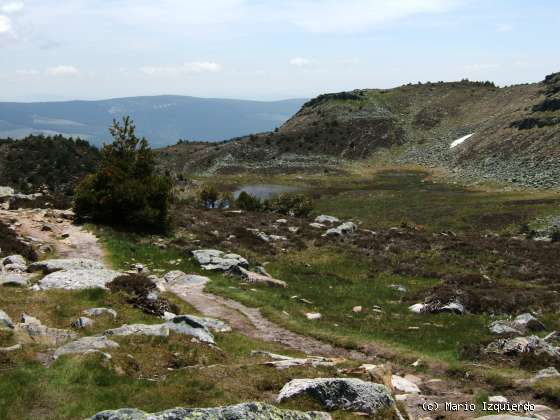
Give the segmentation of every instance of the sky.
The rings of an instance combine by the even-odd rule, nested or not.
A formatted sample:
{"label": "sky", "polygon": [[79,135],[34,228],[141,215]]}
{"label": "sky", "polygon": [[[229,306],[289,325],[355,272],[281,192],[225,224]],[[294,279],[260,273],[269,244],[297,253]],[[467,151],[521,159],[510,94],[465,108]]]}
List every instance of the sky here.
{"label": "sky", "polygon": [[560,69],[560,0],[150,0],[0,0],[0,101],[35,101],[110,98],[128,96],[170,94],[212,97],[269,100],[312,97],[322,93],[365,88],[388,88],[416,81],[491,80],[500,85],[535,82]]}

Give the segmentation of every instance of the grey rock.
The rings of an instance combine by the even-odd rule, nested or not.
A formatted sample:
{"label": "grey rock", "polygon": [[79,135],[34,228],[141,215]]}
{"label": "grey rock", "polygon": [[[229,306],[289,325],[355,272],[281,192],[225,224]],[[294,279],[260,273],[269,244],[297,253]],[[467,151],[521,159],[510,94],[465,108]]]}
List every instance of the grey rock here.
{"label": "grey rock", "polygon": [[51,259],[32,263],[28,269],[31,272],[41,271],[47,274],[63,270],[85,270],[104,269],[105,267],[101,262],[89,259],[75,258],[68,259]]}
{"label": "grey rock", "polygon": [[203,323],[198,321],[187,315],[188,316],[177,316],[171,320],[165,323],[167,327],[175,332],[180,334],[192,336],[203,342],[213,344],[215,344],[214,337],[207,327]]}
{"label": "grey rock", "polygon": [[0,310],[0,329],[5,328],[14,329],[14,324],[12,320],[7,313],[2,310]]}
{"label": "grey rock", "polygon": [[547,378],[555,377],[559,377],[560,373],[557,369],[553,367],[548,367],[550,368],[543,369],[538,372],[534,377],[533,379],[536,380]]}
{"label": "grey rock", "polygon": [[420,314],[427,313],[433,314],[442,313],[453,313],[459,315],[464,314],[465,310],[464,306],[460,302],[456,301],[454,301],[444,304],[440,302],[420,303],[410,306],[409,309],[412,312]]}
{"label": "grey rock", "polygon": [[29,284],[28,276],[21,273],[8,273],[6,274],[0,274],[0,286],[8,286],[23,287],[27,287]]}
{"label": "grey rock", "polygon": [[33,342],[45,345],[59,346],[69,341],[77,338],[78,336],[75,332],[63,329],[51,328],[44,325],[37,319],[26,314],[22,314],[21,321],[17,326],[17,330],[26,334],[26,338]]}
{"label": "grey rock", "polygon": [[489,344],[486,348],[486,352],[504,355],[535,354],[535,355],[546,354],[552,357],[560,359],[560,348],[554,346],[542,339],[536,336],[530,336],[528,337],[517,337],[509,339],[500,339]]}
{"label": "grey rock", "polygon": [[156,413],[149,414],[138,409],[128,408],[117,410],[104,411],[96,414],[89,420],[268,420],[331,420],[331,416],[327,413],[315,412],[304,412],[292,410],[283,410],[268,404],[257,402],[246,403],[230,406],[211,408],[176,408]]}
{"label": "grey rock", "polygon": [[11,255],[6,257],[2,260],[2,264],[5,266],[11,264],[17,264],[22,266],[26,266],[27,265],[27,261],[26,260],[23,256],[19,255]]}
{"label": "grey rock", "polygon": [[94,324],[93,320],[87,317],[79,317],[78,319],[74,320],[71,324],[72,327],[76,329],[81,329],[85,328]]}
{"label": "grey rock", "polygon": [[181,317],[185,317],[191,320],[204,326],[210,330],[217,332],[229,332],[233,329],[226,323],[220,320],[212,318],[204,317],[200,317],[192,315],[179,315],[172,318]]}
{"label": "grey rock", "polygon": [[15,351],[22,349],[22,345],[19,343],[12,346],[6,347],[0,347],[0,353],[7,353]]}
{"label": "grey rock", "polygon": [[171,271],[165,274],[163,278],[165,282],[170,284],[187,285],[194,285],[205,284],[211,280],[207,277],[198,275],[191,274],[187,274],[181,271],[175,270],[177,271]]}
{"label": "grey rock", "polygon": [[325,223],[337,223],[341,221],[337,218],[332,216],[326,215],[320,215],[315,218],[314,221],[316,223],[324,224]]}
{"label": "grey rock", "polygon": [[0,199],[3,198],[8,198],[13,196],[15,192],[13,188],[6,186],[0,186]]}
{"label": "grey rock", "polygon": [[523,330],[532,331],[541,331],[545,329],[545,326],[535,317],[529,313],[525,313],[516,317],[513,322],[514,326]]}
{"label": "grey rock", "polygon": [[356,231],[357,227],[354,223],[350,222],[346,222],[335,228],[328,229],[325,234],[325,236],[342,236],[350,234]]}
{"label": "grey rock", "polygon": [[141,324],[134,324],[130,325],[124,325],[118,328],[106,330],[103,335],[110,336],[126,336],[135,335],[152,336],[169,337],[169,329],[166,324],[151,325]]}
{"label": "grey rock", "polygon": [[52,288],[59,289],[74,290],[94,288],[106,288],[106,284],[110,282],[122,274],[113,270],[103,269],[69,269],[71,270],[57,271],[49,274],[42,279],[38,283],[40,290],[54,289]]}
{"label": "grey rock", "polygon": [[312,222],[314,223],[310,223],[309,226],[315,229],[321,229],[326,227],[326,225],[319,223]]}
{"label": "grey rock", "polygon": [[269,286],[285,288],[287,287],[287,283],[283,281],[261,274],[247,270],[242,267],[237,267],[235,270],[243,279],[249,283],[264,284]]}
{"label": "grey rock", "polygon": [[506,321],[495,321],[490,324],[489,329],[492,334],[497,335],[516,335],[518,336],[523,334],[522,331],[514,327],[513,323]]}
{"label": "grey rock", "polygon": [[23,273],[27,271],[27,266],[22,264],[11,263],[5,265],[4,268],[6,272],[17,273]]}
{"label": "grey rock", "polygon": [[227,254],[218,250],[207,249],[203,250],[199,250],[191,251],[194,257],[202,267],[203,269],[208,270],[226,271],[231,269],[234,267],[241,267],[248,268],[249,264],[247,260],[239,255],[231,253]]}
{"label": "grey rock", "polygon": [[83,311],[84,314],[90,316],[100,316],[106,314],[108,314],[115,318],[117,317],[117,313],[114,309],[99,307],[101,308],[93,308],[87,309]]}
{"label": "grey rock", "polygon": [[351,378],[318,378],[316,379],[295,379],[286,384],[280,392],[277,401],[282,402],[295,397],[306,395],[315,399],[319,402],[328,410],[346,410],[363,412],[374,416],[378,411],[391,407],[395,404],[390,392],[385,386]]}
{"label": "grey rock", "polygon": [[59,348],[55,351],[54,356],[55,359],[63,355],[70,354],[83,354],[89,352],[93,350],[98,350],[110,348],[119,348],[119,344],[111,340],[104,336],[91,336],[81,338],[75,341],[70,342]]}
{"label": "grey rock", "polygon": [[339,363],[339,360],[316,356],[310,356],[303,358],[296,358],[263,351],[252,351],[250,355],[261,356],[265,356],[273,360],[264,364],[274,367],[279,370],[299,366],[326,367],[331,367]]}

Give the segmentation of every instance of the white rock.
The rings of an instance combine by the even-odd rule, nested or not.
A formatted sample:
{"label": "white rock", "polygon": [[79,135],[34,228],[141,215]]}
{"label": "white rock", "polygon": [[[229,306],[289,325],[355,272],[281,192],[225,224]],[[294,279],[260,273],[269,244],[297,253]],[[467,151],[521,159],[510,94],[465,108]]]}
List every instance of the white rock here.
{"label": "white rock", "polygon": [[420,314],[423,313],[426,307],[426,305],[422,303],[418,303],[409,307],[409,310],[414,313]]}
{"label": "white rock", "polygon": [[91,351],[92,350],[99,350],[109,348],[118,348],[119,344],[111,340],[104,336],[92,336],[90,337],[84,337],[77,340],[69,343],[57,349],[54,354],[54,358],[56,359],[61,356],[67,354],[83,354]]}
{"label": "white rock", "polygon": [[320,224],[327,223],[337,223],[341,221],[337,218],[332,216],[326,215],[319,215],[321,216],[317,216],[314,221],[317,223],[322,223]]}
{"label": "white rock", "polygon": [[499,403],[504,404],[508,402],[508,400],[506,397],[502,396],[490,396],[487,400],[491,403]]}
{"label": "white rock", "polygon": [[11,264],[17,264],[25,267],[27,266],[27,262],[25,258],[23,256],[19,255],[11,255],[6,257],[2,260],[2,264],[5,266]]}
{"label": "white rock", "polygon": [[239,255],[231,253],[227,254],[218,250],[206,249],[204,250],[196,250],[191,252],[204,270],[211,270],[226,271],[234,267],[240,266],[248,269],[249,264],[247,260]]}
{"label": "white rock", "polygon": [[326,225],[318,223],[310,223],[309,226],[316,229],[321,229],[326,227]]}
{"label": "white rock", "polygon": [[351,222],[346,222],[335,228],[328,229],[325,234],[325,236],[341,236],[350,234],[356,231],[358,226]]}
{"label": "white rock", "polygon": [[14,328],[14,324],[13,322],[7,313],[2,310],[0,310],[0,329],[5,328],[13,329]]}
{"label": "white rock", "polygon": [[93,325],[94,321],[91,319],[87,317],[79,317],[79,318],[72,322],[71,325],[74,328],[78,329],[82,329],[87,327]]}
{"label": "white rock", "polygon": [[420,390],[416,384],[402,377],[396,375],[392,375],[391,381],[392,385],[396,390],[409,394],[419,394]]}
{"label": "white rock", "polygon": [[108,314],[115,318],[117,317],[117,313],[114,309],[99,307],[101,308],[93,308],[87,309],[83,311],[84,314],[90,316],[100,316],[104,314]]}
{"label": "white rock", "polygon": [[358,313],[362,312],[363,309],[362,306],[354,306],[352,310],[354,313]]}
{"label": "white rock", "polygon": [[69,259],[53,259],[41,261],[33,263],[29,266],[28,270],[32,272],[38,271],[42,271],[47,274],[62,270],[85,270],[104,269],[105,267],[101,262],[93,260],[80,258],[71,258]]}
{"label": "white rock", "polygon": [[108,330],[104,332],[104,335],[109,336],[128,336],[133,335],[154,336],[158,336],[165,337],[169,336],[169,327],[165,324],[154,325],[138,324],[133,324],[131,325],[124,325],[118,328]]}
{"label": "white rock", "polygon": [[123,274],[112,270],[104,269],[70,269],[72,270],[57,271],[49,274],[39,281],[39,286],[41,290],[54,289],[59,289],[74,290],[96,288],[106,288],[106,284]]}
{"label": "white rock", "polygon": [[211,280],[207,277],[198,275],[191,274],[187,274],[178,270],[174,270],[176,271],[171,271],[162,276],[166,283],[172,284],[183,285],[200,285],[208,283]]}
{"label": "white rock", "polygon": [[316,320],[321,318],[323,316],[319,313],[305,313],[305,316],[310,320]]}

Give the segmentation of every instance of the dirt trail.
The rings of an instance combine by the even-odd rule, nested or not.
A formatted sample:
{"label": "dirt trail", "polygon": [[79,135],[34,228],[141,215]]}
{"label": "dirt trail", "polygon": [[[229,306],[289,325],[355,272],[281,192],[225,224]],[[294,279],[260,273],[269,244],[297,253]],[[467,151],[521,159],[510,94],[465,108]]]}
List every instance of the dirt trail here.
{"label": "dirt trail", "polygon": [[20,210],[0,210],[0,221],[15,228],[16,233],[21,237],[37,245],[51,245],[55,254],[60,258],[84,258],[103,261],[105,254],[98,241],[97,237],[80,226],[73,224],[71,220],[62,217],[62,213],[55,210],[28,209]]}

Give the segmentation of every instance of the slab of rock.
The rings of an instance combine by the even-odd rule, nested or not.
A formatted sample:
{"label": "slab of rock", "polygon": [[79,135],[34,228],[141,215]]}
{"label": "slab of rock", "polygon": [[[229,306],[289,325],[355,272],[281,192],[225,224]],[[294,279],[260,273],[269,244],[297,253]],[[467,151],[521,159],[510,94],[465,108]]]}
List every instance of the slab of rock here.
{"label": "slab of rock", "polygon": [[35,262],[28,266],[28,270],[31,272],[41,271],[46,274],[52,273],[63,270],[95,270],[104,269],[105,267],[101,262],[89,259],[75,258],[68,259],[52,259]]}
{"label": "slab of rock", "polygon": [[420,389],[416,384],[409,380],[405,378],[396,375],[392,375],[391,379],[391,383],[394,388],[398,391],[408,394],[420,394]]}
{"label": "slab of rock", "polygon": [[17,264],[22,266],[26,266],[27,265],[27,261],[26,260],[23,256],[19,255],[12,255],[6,257],[2,260],[2,264],[5,266],[12,264]]}
{"label": "slab of rock", "polygon": [[283,410],[268,404],[257,402],[250,402],[231,406],[211,408],[178,408],[150,414],[140,410],[128,408],[117,410],[105,411],[98,413],[88,420],[205,420],[290,420],[332,420],[331,416],[327,413],[315,412],[304,412],[292,410]]}
{"label": "slab of rock", "polygon": [[115,318],[117,317],[117,312],[110,308],[106,308],[100,307],[98,308],[92,308],[84,310],[83,313],[88,316],[100,316],[106,314],[108,314]]}
{"label": "slab of rock", "polygon": [[355,411],[374,415],[379,411],[394,406],[395,403],[389,391],[385,386],[352,378],[319,378],[315,379],[295,379],[286,384],[281,390],[276,402],[282,402],[298,396],[308,396],[313,398],[323,405],[328,410],[342,410]]}
{"label": "slab of rock", "polygon": [[276,279],[265,275],[250,271],[242,267],[236,267],[235,272],[239,274],[243,279],[249,283],[264,284],[269,286],[285,288],[287,287],[287,283],[281,280]]}
{"label": "slab of rock", "polygon": [[529,313],[525,313],[516,317],[513,322],[514,326],[523,331],[533,331],[531,332],[539,331],[543,331],[546,327],[535,317]]}
{"label": "slab of rock", "polygon": [[358,229],[357,225],[351,222],[346,222],[335,228],[328,229],[325,234],[325,236],[342,236],[350,234],[354,232]]}
{"label": "slab of rock", "polygon": [[200,324],[204,326],[210,330],[217,332],[228,332],[232,331],[231,326],[224,322],[220,320],[212,318],[195,316],[193,315],[176,315],[169,319],[170,320],[177,318],[181,319],[186,318],[192,321]]}
{"label": "slab of rock", "polygon": [[0,329],[4,328],[4,329],[8,328],[9,329],[14,329],[14,324],[12,320],[7,313],[2,310],[0,310]]}
{"label": "slab of rock", "polygon": [[[75,332],[63,329],[51,328],[44,325],[37,319],[24,313],[21,318],[21,322],[17,326],[17,331],[19,336],[26,341],[29,341],[45,345],[54,346],[59,346],[69,341],[77,338],[78,336]],[[26,336],[22,337],[22,332]]]}
{"label": "slab of rock", "polygon": [[505,355],[533,354],[539,355],[544,354],[560,359],[560,348],[554,346],[542,339],[536,336],[531,336],[527,337],[517,337],[509,339],[500,339],[489,344],[486,348],[486,352]]}
{"label": "slab of rock", "polygon": [[78,319],[74,320],[71,324],[72,327],[76,329],[81,329],[86,328],[94,324],[93,320],[87,317],[79,317]]}
{"label": "slab of rock", "polygon": [[196,321],[192,317],[188,316],[178,316],[165,323],[167,327],[175,332],[180,334],[192,336],[201,341],[206,343],[215,344],[214,337],[207,327],[200,322]]}
{"label": "slab of rock", "polygon": [[543,369],[538,372],[534,377],[533,380],[537,380],[554,377],[560,377],[560,372],[554,367],[548,367],[550,368]]}
{"label": "slab of rock", "polygon": [[9,273],[5,274],[0,274],[0,286],[28,287],[29,285],[29,277],[23,274],[19,273]]}
{"label": "slab of rock", "polygon": [[207,277],[193,274],[187,274],[178,270],[167,272],[163,277],[164,281],[169,284],[190,285],[200,285],[208,283],[211,280]]}
{"label": "slab of rock", "polygon": [[265,365],[274,367],[279,370],[297,366],[327,367],[331,367],[334,366],[342,361],[342,359],[333,359],[317,356],[310,356],[303,358],[295,358],[263,351],[251,351],[252,355],[269,357],[273,360],[265,363]]}
{"label": "slab of rock", "polygon": [[239,267],[248,268],[249,264],[247,260],[239,255],[231,253],[227,254],[218,250],[207,249],[203,250],[198,250],[192,251],[193,256],[202,267],[203,269],[207,270],[226,271],[231,269],[234,267]]}
{"label": "slab of rock", "polygon": [[319,224],[328,223],[337,223],[341,221],[337,218],[332,216],[326,215],[319,215],[321,216],[317,216],[314,220],[315,223],[321,223]]}
{"label": "slab of rock", "polygon": [[521,330],[515,327],[512,322],[504,321],[495,321],[490,324],[489,328],[491,333],[495,335],[510,335],[519,336],[523,334]]}
{"label": "slab of rock", "polygon": [[326,225],[319,223],[317,223],[313,222],[315,223],[310,223],[309,226],[316,229],[321,229],[326,227]]}
{"label": "slab of rock", "polygon": [[110,348],[118,348],[119,344],[111,340],[104,336],[92,336],[81,338],[75,341],[70,342],[59,348],[55,351],[54,356],[55,359],[66,354],[82,354],[96,350],[100,350]]}
{"label": "slab of rock", "polygon": [[40,290],[55,289],[77,290],[95,288],[106,288],[106,284],[123,274],[116,271],[105,269],[69,269],[71,270],[57,271],[45,276],[38,284]]}
{"label": "slab of rock", "polygon": [[133,324],[131,325],[124,325],[118,328],[106,330],[104,333],[105,336],[126,336],[135,335],[154,336],[169,337],[169,329],[166,324],[153,325],[139,324]]}

